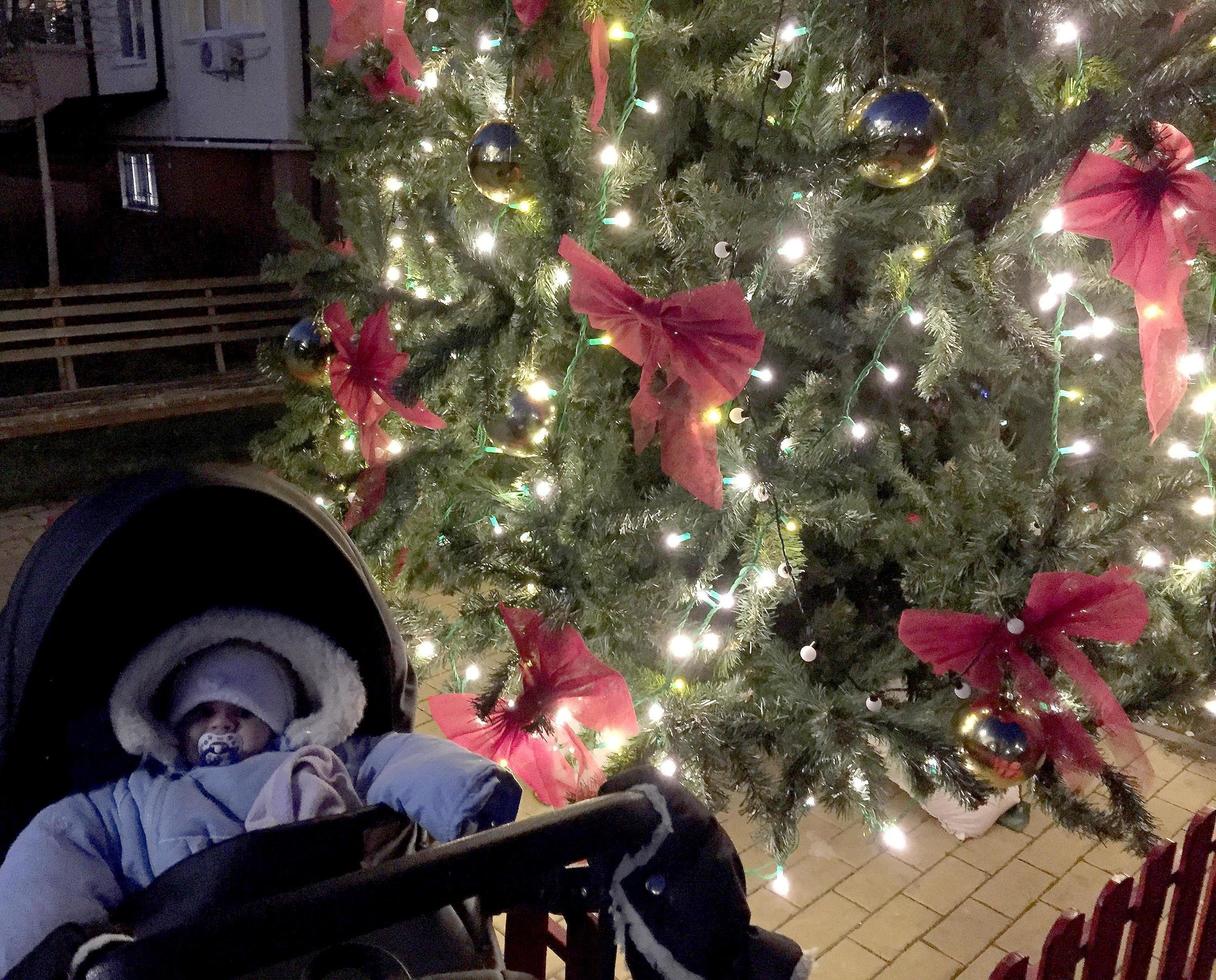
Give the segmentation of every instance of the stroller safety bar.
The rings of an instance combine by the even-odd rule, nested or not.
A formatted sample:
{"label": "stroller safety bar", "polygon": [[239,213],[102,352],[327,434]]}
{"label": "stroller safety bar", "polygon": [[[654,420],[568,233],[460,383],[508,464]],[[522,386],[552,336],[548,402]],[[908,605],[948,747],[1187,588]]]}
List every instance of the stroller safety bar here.
{"label": "stroller safety bar", "polygon": [[489,896],[485,912],[492,914],[541,895],[547,877],[570,864],[605,852],[634,852],[649,839],[660,820],[651,802],[641,793],[629,790],[578,803],[554,812],[479,833],[367,869],[318,882],[299,889],[213,911],[199,921],[108,948],[87,970],[84,980],[161,980],[165,977],[213,978],[244,974],[433,911],[472,896]]}

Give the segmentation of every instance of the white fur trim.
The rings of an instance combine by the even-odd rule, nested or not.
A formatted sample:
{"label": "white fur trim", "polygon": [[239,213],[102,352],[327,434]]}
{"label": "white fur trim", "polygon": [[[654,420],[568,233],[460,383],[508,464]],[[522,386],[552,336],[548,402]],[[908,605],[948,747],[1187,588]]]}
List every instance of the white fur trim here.
{"label": "white fur trim", "polygon": [[625,878],[651,861],[667,838],[674,830],[666,802],[656,787],[645,783],[630,787],[645,794],[660,817],[660,821],[649,841],[638,851],[623,858],[614,872],[609,890],[612,916],[615,928],[617,945],[624,949],[626,929],[635,947],[652,967],[668,980],[705,980],[698,974],[692,973],[676,960],[673,954],[657,940],[627,896],[623,884]]}
{"label": "white fur trim", "polygon": [[149,644],[126,667],[116,683],[110,701],[111,722],[119,742],[128,753],[141,756],[149,755],[166,765],[172,765],[179,753],[172,730],[152,714],[152,699],[170,672],[192,654],[234,638],[262,645],[283,657],[298,674],[310,703],[318,706],[314,713],[290,722],[284,733],[285,746],[292,749],[310,744],[334,748],[353,734],[362,717],[367,695],[354,662],[333,640],[314,627],[282,614],[253,609],[224,608],[211,610],[176,625]]}
{"label": "white fur trim", "polygon": [[807,980],[813,971],[814,965],[815,954],[813,950],[810,951],[804,950],[802,956],[790,976],[790,980]]}

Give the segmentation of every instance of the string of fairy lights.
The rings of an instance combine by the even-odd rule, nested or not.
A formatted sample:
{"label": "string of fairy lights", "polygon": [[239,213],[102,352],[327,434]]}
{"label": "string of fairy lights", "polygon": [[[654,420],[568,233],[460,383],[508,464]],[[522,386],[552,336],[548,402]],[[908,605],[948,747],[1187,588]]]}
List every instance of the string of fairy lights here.
{"label": "string of fairy lights", "polygon": [[[730,583],[696,580],[674,630],[664,643],[669,656],[662,690],[645,698],[644,718],[657,725],[664,718],[663,696],[688,690],[682,672],[699,652],[708,658],[722,651],[727,643],[718,620],[735,612],[745,591],[771,609],[791,591],[801,606],[787,535],[799,533],[799,521],[786,513],[772,483],[745,470],[725,476],[722,483],[733,493],[749,493],[761,508],[740,555],[745,557]],[[1061,426],[1070,429],[1066,406],[1082,403],[1082,392],[1062,386],[1065,352],[1074,345],[1109,338],[1119,329],[1111,319],[1096,313],[1068,271],[1053,270],[1032,243],[1031,261],[1046,277],[1047,287],[1039,301],[1040,311],[1054,314],[1052,337],[1055,354],[1051,419],[1052,455],[1046,471],[1049,478],[1062,460],[1094,452],[1094,442],[1083,435],[1061,442]],[[628,124],[635,108],[653,116],[663,109],[660,94],[639,94],[638,61],[651,0],[646,0],[630,23],[614,22],[607,33],[611,44],[629,43],[628,95],[608,136],[593,149],[595,161],[603,170],[587,244],[591,248],[602,227],[626,234],[637,220],[626,206],[609,213],[612,169],[620,163]],[[876,372],[885,384],[897,384],[903,375],[900,366],[882,361],[887,344],[901,324],[917,329],[926,323],[927,311],[903,302],[892,311],[869,357],[846,393],[840,417],[822,433],[821,440],[842,429],[857,444],[875,436],[870,420],[854,415],[866,379]],[[1216,396],[1208,352],[1194,351],[1179,362],[1178,369],[1201,386],[1190,406],[1205,419],[1202,436],[1196,448],[1175,441],[1167,448],[1170,459],[1193,462],[1202,469],[1207,491],[1191,504],[1198,517],[1216,518],[1216,486],[1207,456]],[[586,350],[612,346],[611,336],[589,337],[586,317],[580,317],[580,332],[560,387],[554,389],[545,378],[527,378],[521,386],[530,400],[556,406],[556,432],[561,432],[577,367]],[[788,88],[793,74],[777,62],[810,33],[814,25],[785,20],[783,2],[772,33],[767,76],[760,95],[756,140],[762,139],[770,87]],[[809,257],[806,237],[785,225],[790,209],[797,209],[804,195],[794,193],[782,215],[777,239],[764,253],[750,277],[749,300],[763,288],[775,260],[794,268]],[[445,637],[419,639],[413,653],[422,663],[446,653],[456,687],[461,690],[482,677],[477,663],[460,664],[454,652],[443,649]],[[527,211],[527,202],[505,206],[489,228],[483,225],[472,231],[471,248],[484,258],[494,254],[499,226],[511,210]],[[505,496],[544,502],[560,491],[555,477],[542,475],[518,484]],[[420,299],[434,298],[427,284],[415,281],[393,258],[383,272],[385,285],[404,285]],[[1078,27],[1063,20],[1051,28],[1056,45],[1076,45],[1078,82],[1083,83],[1085,66]],[[557,260],[540,272],[556,295],[570,283],[570,272]],[[714,247],[715,257],[729,261],[729,275],[734,276],[743,217],[732,242],[720,241]],[[663,531],[658,546],[675,553],[691,542],[692,533],[676,529]],[[884,845],[898,851],[906,845],[906,837],[896,823],[877,828]],[[485,33],[474,42],[480,58],[502,52],[504,38]],[[775,568],[759,561],[768,534],[775,533],[782,560]],[[441,85],[440,65],[431,64],[416,83],[424,95]],[[1048,239],[1062,229],[1062,214],[1053,208],[1044,219],[1037,238]],[[1145,548],[1138,557],[1145,569],[1163,568],[1168,561],[1159,549]],[[396,220],[386,241],[393,256],[405,246],[404,227]],[[790,884],[779,862],[775,873],[764,875],[778,894],[788,894]],[[1211,569],[1211,562],[1193,555],[1177,566],[1191,575]],[[382,180],[396,217],[396,196],[405,183],[391,173]],[[747,391],[725,416],[740,426],[747,418]],[[502,520],[493,513],[484,521],[495,538],[509,533]],[[776,379],[772,368],[760,365],[752,373],[757,384],[770,384]],[[914,263],[930,258],[930,248],[917,244],[906,251]],[[666,755],[657,767],[672,776],[679,773],[680,761]],[[798,651],[804,661],[811,664],[819,654],[812,639]],[[356,434],[348,427],[341,442],[348,453],[357,450]],[[478,452],[499,453],[479,427]],[[1068,326],[1074,303],[1087,313],[1087,321]],[[854,774],[852,790],[868,797],[866,777]],[[882,710],[878,692],[864,692],[869,710]],[[724,421],[722,409],[710,409],[705,423],[717,426]],[[437,24],[442,14],[434,5],[422,12],[427,23]],[[436,150],[433,140],[421,139],[418,147],[425,158]],[[784,455],[797,450],[794,441],[785,435],[779,447]],[[395,438],[388,450],[396,456],[403,448]],[[534,582],[524,587],[531,596],[539,590]],[[1102,361],[1102,351],[1092,351],[1091,361]],[[1203,156],[1192,167],[1210,162]]]}

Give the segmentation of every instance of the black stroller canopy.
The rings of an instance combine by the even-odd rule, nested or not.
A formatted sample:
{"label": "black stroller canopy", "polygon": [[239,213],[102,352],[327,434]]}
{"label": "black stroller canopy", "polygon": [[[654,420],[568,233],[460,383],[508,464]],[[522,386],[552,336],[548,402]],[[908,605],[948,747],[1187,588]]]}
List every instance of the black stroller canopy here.
{"label": "black stroller canopy", "polygon": [[108,699],[116,678],[134,654],[168,627],[214,606],[251,606],[286,614],[321,629],[342,646],[357,663],[369,697],[360,732],[370,734],[411,729],[415,702],[414,678],[401,637],[367,567],[342,528],[302,492],[274,476],[253,469],[217,466],[185,470],[161,470],[124,480],[76,503],[43,534],[22,566],[0,618],[0,786],[0,855],[38,809],[69,793],[95,787],[133,770],[137,761],[121,750],[109,726]]}

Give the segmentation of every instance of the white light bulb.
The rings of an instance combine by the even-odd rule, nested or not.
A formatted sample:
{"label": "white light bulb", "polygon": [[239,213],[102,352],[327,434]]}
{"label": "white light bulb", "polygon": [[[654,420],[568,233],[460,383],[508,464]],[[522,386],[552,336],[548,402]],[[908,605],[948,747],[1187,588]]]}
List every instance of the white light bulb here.
{"label": "white light bulb", "polygon": [[736,598],[733,591],[729,591],[720,595],[718,602],[719,608],[729,610],[734,608],[736,604]]}
{"label": "white light bulb", "polygon": [[896,825],[891,824],[884,827],[881,833],[881,838],[884,845],[892,850],[901,851],[905,849],[907,845],[907,837],[903,830]]}
{"label": "white light bulb", "polygon": [[854,790],[859,793],[864,793],[868,792],[869,784],[865,777],[860,774],[854,774],[851,779],[851,785]]}
{"label": "white light bulb", "polygon": [[399,191],[403,188],[403,183],[397,176],[390,176],[384,179],[384,186],[387,191],[391,193],[395,193]]}
{"label": "white light bulb", "polygon": [[1067,45],[1074,44],[1079,38],[1079,30],[1075,23],[1068,21],[1063,21],[1054,25],[1054,40],[1056,45]]}
{"label": "white light bulb", "polygon": [[1208,567],[1208,563],[1197,557],[1191,557],[1184,562],[1183,567],[1185,571],[1192,574],[1196,574],[1203,571]]}
{"label": "white light bulb", "polygon": [[1040,229],[1043,234],[1055,234],[1062,230],[1064,222],[1064,214],[1061,208],[1052,208],[1045,215],[1041,223]]}
{"label": "white light bulb", "polygon": [[622,209],[613,216],[613,224],[618,227],[627,228],[632,224],[632,216],[628,211]]}
{"label": "white light bulb", "polygon": [[750,489],[753,483],[753,478],[749,472],[740,472],[733,477],[731,481],[731,486],[740,491],[746,491]]}
{"label": "white light bulb", "polygon": [[1216,385],[1206,389],[1198,394],[1193,401],[1191,406],[1193,411],[1199,414],[1211,414],[1216,407]]}
{"label": "white light bulb", "polygon": [[492,41],[489,35],[484,34],[478,37],[478,47],[480,51],[490,51],[493,46]]}
{"label": "white light bulb", "polygon": [[533,488],[536,496],[541,499],[546,499],[554,492],[554,486],[549,480],[541,480],[536,482]]}
{"label": "white light bulb", "polygon": [[1216,512],[1216,500],[1209,496],[1205,496],[1197,498],[1193,501],[1192,506],[1193,511],[1198,515],[1203,516],[1213,516]]}
{"label": "white light bulb", "polygon": [[403,450],[403,445],[399,439],[393,439],[388,443],[387,450],[392,455],[399,455]]}
{"label": "white light bulb", "polygon": [[1157,569],[1163,567],[1165,563],[1165,559],[1161,552],[1152,548],[1143,550],[1140,556],[1140,562],[1143,567],[1149,569]]}
{"label": "white light bulb", "polygon": [[678,770],[678,766],[675,760],[670,757],[665,757],[657,766],[659,772],[668,777],[674,777]]}
{"label": "white light bulb", "polygon": [[771,881],[770,886],[775,893],[781,897],[785,897],[789,895],[791,886],[789,878],[785,875],[784,871],[779,871]]}
{"label": "white light bulb", "polygon": [[1098,316],[1093,319],[1091,326],[1093,336],[1101,339],[1109,336],[1114,332],[1115,326],[1114,322],[1110,318],[1102,316]]}
{"label": "white light bulb", "polygon": [[805,805],[809,808],[816,806],[816,797],[812,794],[808,795],[805,801]]}
{"label": "white light bulb", "polygon": [[1206,359],[1203,353],[1197,352],[1189,352],[1178,357],[1176,364],[1178,372],[1186,377],[1193,377],[1199,374],[1204,370]]}
{"label": "white light bulb", "polygon": [[609,144],[602,149],[599,155],[600,162],[605,166],[613,166],[619,162],[619,152],[614,145]]}
{"label": "white light bulb", "polygon": [[489,231],[482,231],[477,236],[474,243],[477,250],[484,254],[488,254],[494,251],[496,243],[496,237]]}
{"label": "white light bulb", "polygon": [[761,591],[765,591],[774,587],[777,583],[777,574],[771,569],[766,568],[760,571],[755,580],[755,587]]}
{"label": "white light bulb", "polygon": [[573,719],[572,713],[568,707],[562,705],[558,710],[554,716],[553,720],[556,725],[561,726],[569,726]]}
{"label": "white light bulb", "polygon": [[602,729],[599,734],[600,747],[609,752],[617,752],[625,745],[626,739],[622,733],[611,729]]}
{"label": "white light bulb", "polygon": [[1038,297],[1038,306],[1041,311],[1047,312],[1053,309],[1059,305],[1060,299],[1059,294],[1049,289]]}
{"label": "white light bulb", "polygon": [[1081,456],[1089,454],[1093,448],[1092,443],[1086,439],[1079,439],[1074,442],[1071,447],[1071,453],[1075,455]]}
{"label": "white light bulb", "polygon": [[662,705],[658,702],[654,702],[647,708],[647,716],[650,722],[657,723],[663,719],[665,711]]}
{"label": "white light bulb", "polygon": [[868,427],[862,422],[854,422],[850,430],[852,438],[859,441],[865,438],[868,433]]}
{"label": "white light bulb", "polygon": [[761,383],[766,384],[771,383],[774,377],[774,374],[771,368],[766,367],[755,370],[754,375]]}
{"label": "white light bulb", "polygon": [[680,547],[684,540],[683,536],[674,532],[667,534],[664,540],[665,545],[670,549],[676,549]]}
{"label": "white light bulb", "polygon": [[389,239],[388,242],[391,248],[400,249],[404,244],[403,236],[399,234],[392,234]]}
{"label": "white light bulb", "polygon": [[554,269],[552,276],[553,282],[557,287],[566,287],[570,282],[570,275],[568,270],[563,266],[559,266]]}
{"label": "white light bulb", "polygon": [[424,15],[426,20],[431,23],[435,23],[440,17],[438,9],[432,6],[426,9]]}
{"label": "white light bulb", "polygon": [[396,283],[401,279],[402,273],[399,267],[394,266],[390,266],[386,269],[385,278],[389,283]]}
{"label": "white light bulb", "polygon": [[477,664],[469,664],[464,671],[464,678],[466,682],[474,682],[480,679],[481,675],[481,670]]}
{"label": "white light bulb", "polygon": [[660,103],[656,96],[646,100],[641,100],[641,108],[649,114],[654,115],[658,113],[660,108]]}
{"label": "white light bulb", "polygon": [[415,654],[418,659],[425,661],[432,659],[435,655],[437,651],[434,642],[428,639],[419,642],[415,649]]}
{"label": "white light bulb", "polygon": [[1173,210],[1172,214],[1174,218],[1179,220],[1187,216],[1189,213],[1188,209],[1184,206],[1179,206]]}
{"label": "white light bulb", "polygon": [[1062,294],[1068,292],[1075,284],[1075,277],[1072,273],[1064,271],[1051,274],[1048,278],[1049,287],[1053,291]]}
{"label": "white light bulb", "polygon": [[786,43],[793,42],[798,36],[798,25],[794,22],[790,22],[783,26],[780,35],[781,40]]}
{"label": "white light bulb", "polygon": [[700,639],[700,644],[703,649],[710,652],[715,652],[721,648],[721,637],[716,633],[711,631],[703,634]]}
{"label": "white light bulb", "polygon": [[430,297],[430,289],[424,285],[420,285],[415,288],[414,293],[417,298],[424,300]]}
{"label": "white light bulb", "polygon": [[1195,454],[1186,444],[1180,441],[1173,441],[1168,449],[1168,454],[1170,458],[1177,460],[1181,460],[1193,457]]}
{"label": "white light bulb", "polygon": [[801,237],[797,236],[793,236],[783,241],[776,252],[789,262],[793,263],[798,261],[806,255],[806,241]]}
{"label": "white light bulb", "polygon": [[313,500],[316,505],[320,507],[325,507],[327,502],[322,496],[318,495],[314,496]]}
{"label": "white light bulb", "polygon": [[427,232],[424,236],[424,241],[428,244],[433,245],[436,240],[435,236],[431,233]]}
{"label": "white light bulb", "polygon": [[907,314],[909,322],[912,326],[921,326],[925,321],[925,316],[923,312],[912,308]]}
{"label": "white light bulb", "polygon": [[343,440],[342,445],[345,451],[352,452],[355,450],[357,444],[355,438],[352,436],[348,436]]}
{"label": "white light bulb", "polygon": [[505,533],[505,529],[502,524],[496,523],[492,525],[493,531],[494,536],[501,536]]}
{"label": "white light bulb", "polygon": [[423,75],[419,83],[419,87],[429,90],[434,90],[438,84],[438,74],[433,70],[427,70]]}
{"label": "white light bulb", "polygon": [[1214,715],[1216,715],[1216,698],[1207,701],[1204,705],[1205,710]]}
{"label": "white light bulb", "polygon": [[668,646],[669,653],[674,657],[680,659],[684,659],[691,655],[694,649],[694,641],[688,636],[682,633],[673,635],[669,641]]}
{"label": "white light bulb", "polygon": [[540,403],[547,401],[551,398],[552,389],[547,381],[543,379],[536,379],[526,386],[525,391],[530,400]]}
{"label": "white light bulb", "polygon": [[898,368],[893,366],[883,366],[881,372],[883,377],[886,382],[892,384],[896,382],[900,376],[900,372]]}

